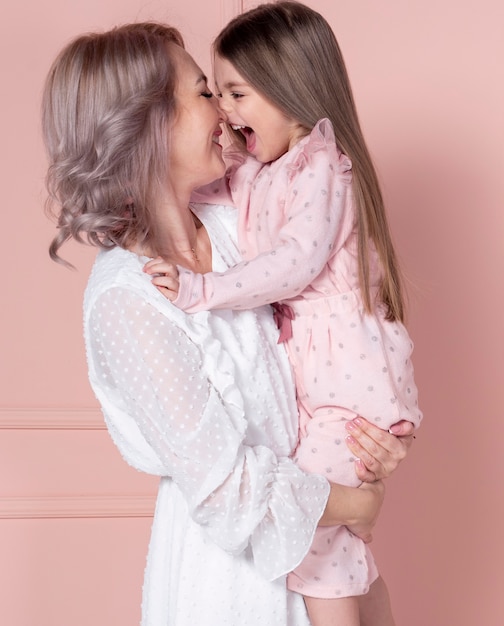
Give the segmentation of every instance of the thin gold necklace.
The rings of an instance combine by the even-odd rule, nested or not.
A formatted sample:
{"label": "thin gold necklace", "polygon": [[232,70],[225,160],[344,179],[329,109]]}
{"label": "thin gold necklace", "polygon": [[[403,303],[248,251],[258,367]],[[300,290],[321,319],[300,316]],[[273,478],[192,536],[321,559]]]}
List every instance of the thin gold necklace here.
{"label": "thin gold necklace", "polygon": [[200,262],[200,260],[197,253],[197,243],[198,231],[202,226],[203,225],[200,219],[193,213],[192,215],[196,228],[196,237],[195,241],[194,246],[191,247],[191,252],[193,256],[194,261],[198,263]]}

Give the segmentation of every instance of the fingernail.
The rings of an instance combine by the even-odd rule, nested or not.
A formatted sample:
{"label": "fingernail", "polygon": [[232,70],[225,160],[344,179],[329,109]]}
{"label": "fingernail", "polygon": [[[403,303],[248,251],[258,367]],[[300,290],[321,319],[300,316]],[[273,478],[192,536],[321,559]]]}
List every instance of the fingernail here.
{"label": "fingernail", "polygon": [[355,431],[356,429],[356,428],[355,424],[351,421],[350,421],[345,424],[346,429],[350,431]]}
{"label": "fingernail", "polygon": [[357,441],[350,435],[345,438],[346,442],[350,445],[356,445],[357,443]]}
{"label": "fingernail", "polygon": [[360,427],[361,425],[362,427],[362,420],[358,417],[353,420],[356,425]]}

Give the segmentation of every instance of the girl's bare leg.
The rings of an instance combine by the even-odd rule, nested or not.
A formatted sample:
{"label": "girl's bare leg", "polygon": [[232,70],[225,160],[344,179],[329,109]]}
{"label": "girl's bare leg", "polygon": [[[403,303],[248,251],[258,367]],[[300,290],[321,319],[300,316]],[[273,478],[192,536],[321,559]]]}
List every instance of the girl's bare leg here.
{"label": "girl's bare leg", "polygon": [[395,626],[395,622],[393,616],[388,591],[384,581],[380,576],[371,586],[368,593],[358,597],[359,610],[360,614],[360,626]]}
{"label": "girl's bare leg", "polygon": [[305,602],[312,626],[359,626],[359,602],[357,597],[350,597],[331,599],[327,599],[308,597],[304,597]]}

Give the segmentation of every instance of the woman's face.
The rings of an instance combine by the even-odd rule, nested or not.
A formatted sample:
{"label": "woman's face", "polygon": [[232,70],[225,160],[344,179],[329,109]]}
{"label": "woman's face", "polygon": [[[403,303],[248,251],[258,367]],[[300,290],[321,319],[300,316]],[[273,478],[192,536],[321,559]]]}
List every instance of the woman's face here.
{"label": "woman's face", "polygon": [[177,44],[168,44],[170,54],[175,66],[177,77],[177,82],[175,90],[176,111],[170,130],[169,179],[174,189],[188,188],[192,190],[223,176],[225,169],[219,138],[222,133],[220,126],[222,119],[215,98],[208,88],[206,77],[189,54]]}

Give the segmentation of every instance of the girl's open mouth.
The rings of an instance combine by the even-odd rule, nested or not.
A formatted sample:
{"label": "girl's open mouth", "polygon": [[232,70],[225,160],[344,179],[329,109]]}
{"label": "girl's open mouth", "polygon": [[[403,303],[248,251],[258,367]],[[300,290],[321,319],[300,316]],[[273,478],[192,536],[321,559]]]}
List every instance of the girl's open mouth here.
{"label": "girl's open mouth", "polygon": [[253,152],[253,148],[255,147],[255,140],[254,131],[249,127],[242,125],[232,124],[230,125],[233,130],[238,131],[243,135],[246,141],[247,149],[248,152]]}

